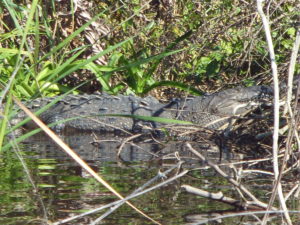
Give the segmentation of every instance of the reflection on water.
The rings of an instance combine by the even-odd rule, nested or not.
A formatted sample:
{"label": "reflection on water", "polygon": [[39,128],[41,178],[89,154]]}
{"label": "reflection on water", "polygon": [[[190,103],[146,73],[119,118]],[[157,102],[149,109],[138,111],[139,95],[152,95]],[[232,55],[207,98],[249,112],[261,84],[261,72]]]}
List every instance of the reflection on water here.
{"label": "reflection on water", "polygon": [[[177,163],[178,159],[185,160],[184,167],[192,170],[188,175],[183,177],[169,185],[132,200],[131,202],[150,216],[165,224],[183,224],[188,223],[192,215],[201,215],[206,217],[208,213],[225,213],[233,209],[230,206],[199,197],[186,193],[179,187],[183,184],[187,184],[214,192],[221,191],[230,195],[235,192],[224,180],[217,176],[215,172],[210,169],[195,169],[205,165],[187,151],[183,142],[157,142],[144,139],[131,140],[125,143],[126,138],[109,135],[98,137],[89,133],[72,133],[74,134],[62,137],[89,165],[124,196],[129,194],[162,171]],[[38,196],[42,198],[47,211],[49,221],[57,221],[100,206],[118,199],[92,178],[45,136],[36,136],[20,145],[21,151],[32,176],[39,189],[38,193],[34,193],[21,165],[15,154],[9,151],[3,153],[0,166],[0,183],[1,187],[0,212],[0,224],[23,224],[31,221],[30,224],[42,224],[42,210],[37,200]],[[114,213],[105,219],[103,224],[152,224],[127,206],[122,206]],[[193,143],[195,147],[210,159],[216,162],[220,161],[220,154],[216,147],[207,144]],[[85,218],[69,224],[88,224],[104,212]],[[237,218],[224,220],[222,224],[239,224]],[[263,195],[267,193],[265,186],[262,190],[256,189],[257,193]],[[229,155],[224,154],[222,163],[228,162]],[[230,155],[232,162],[236,156]],[[116,156],[120,150],[120,159]],[[254,219],[249,217],[250,222]]]}

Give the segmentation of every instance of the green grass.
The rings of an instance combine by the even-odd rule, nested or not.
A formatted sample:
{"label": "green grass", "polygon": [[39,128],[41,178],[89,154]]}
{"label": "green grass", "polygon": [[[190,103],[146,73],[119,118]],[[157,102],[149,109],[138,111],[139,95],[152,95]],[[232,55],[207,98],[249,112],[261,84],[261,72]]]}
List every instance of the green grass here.
{"label": "green grass", "polygon": [[[84,75],[80,80],[89,82],[92,78],[97,82],[100,89],[112,94],[123,93],[133,93],[139,95],[145,95],[150,91],[162,86],[172,87],[198,94],[195,87],[202,87],[206,89],[212,89],[228,80],[236,82],[256,83],[251,77],[259,73],[261,77],[268,73],[269,64],[267,60],[264,37],[259,31],[261,24],[253,23],[255,7],[250,7],[241,2],[237,3],[233,1],[210,1],[200,4],[191,0],[185,1],[177,1],[168,12],[154,6],[146,7],[139,1],[135,1],[122,5],[119,1],[110,7],[110,3],[100,2],[92,13],[96,15],[81,26],[77,26],[67,37],[63,37],[57,30],[57,26],[67,29],[63,23],[57,22],[51,13],[57,13],[60,9],[55,7],[55,2],[51,1],[50,12],[45,11],[37,0],[32,2],[30,10],[26,7],[25,2],[16,5],[11,0],[4,0],[1,4],[2,10],[8,14],[1,24],[6,31],[0,34],[0,70],[1,74],[0,82],[5,85],[9,80],[14,69],[22,57],[25,59],[21,66],[10,90],[14,96],[24,99],[40,96],[52,96],[67,92],[73,87],[66,82],[60,82],[64,79],[68,81],[68,76],[77,73],[81,74],[88,70],[91,76],[86,79]],[[291,2],[286,2],[272,12],[270,20],[277,19],[279,15],[285,14],[289,15],[280,19],[280,26],[277,20],[273,34],[275,44],[278,48],[278,61],[283,64],[287,62],[287,56],[295,37],[295,29],[293,25],[293,20],[299,14],[294,9],[295,5]],[[79,39],[83,43],[85,37],[83,33],[91,24],[100,19],[109,26],[114,35],[104,35],[101,40],[105,46],[103,51],[96,54],[91,54],[87,59],[85,53],[91,49],[91,44],[82,44],[74,47],[74,42]],[[94,60],[106,56],[107,65],[96,64]],[[69,17],[74,20],[74,14]]]}

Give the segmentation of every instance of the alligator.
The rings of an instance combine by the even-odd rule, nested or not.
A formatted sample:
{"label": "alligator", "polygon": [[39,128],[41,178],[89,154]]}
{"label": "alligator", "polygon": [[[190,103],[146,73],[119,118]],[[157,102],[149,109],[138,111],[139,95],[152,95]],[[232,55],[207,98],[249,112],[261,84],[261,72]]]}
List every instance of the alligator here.
{"label": "alligator", "polygon": [[[261,86],[243,87],[238,87],[202,96],[189,97],[181,99],[174,99],[166,104],[159,102],[156,98],[149,96],[144,98],[131,95],[127,96],[123,95],[94,94],[74,95],[66,95],[59,100],[48,109],[38,116],[47,124],[54,123],[61,120],[67,120],[53,127],[53,129],[59,132],[67,128],[82,130],[99,131],[107,131],[109,132],[118,130],[135,131],[139,131],[145,129],[161,128],[163,123],[151,121],[146,121],[144,117],[159,117],[187,121],[205,128],[217,130],[222,129],[233,119],[244,115],[256,108],[272,96],[273,91],[271,87],[260,85]],[[29,109],[36,111],[45,106],[55,99],[52,98],[38,98],[26,104]],[[25,114],[20,112],[17,117],[22,119],[26,117]]]}

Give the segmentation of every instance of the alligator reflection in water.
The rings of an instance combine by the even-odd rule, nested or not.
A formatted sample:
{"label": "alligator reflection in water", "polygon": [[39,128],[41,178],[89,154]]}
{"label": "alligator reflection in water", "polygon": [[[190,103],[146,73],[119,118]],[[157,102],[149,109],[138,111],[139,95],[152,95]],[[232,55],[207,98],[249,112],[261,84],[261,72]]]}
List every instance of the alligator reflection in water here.
{"label": "alligator reflection in water", "polygon": [[[81,157],[85,160],[106,161],[115,161],[117,158],[117,151],[121,143],[123,138],[109,134],[100,137],[96,137],[93,133],[87,132],[76,132],[76,133],[60,135],[60,136],[64,141],[67,144]],[[150,152],[155,153],[158,149],[160,144],[154,143],[139,143],[138,145],[134,145],[130,143],[125,144],[122,152],[121,153],[121,158],[125,161],[146,161],[150,160],[154,157]],[[41,134],[31,137],[28,141],[29,145],[34,143],[40,147],[38,148],[44,148],[41,154],[41,157],[46,157],[63,158],[68,157],[62,150],[58,149],[53,151],[53,146],[56,146],[53,141],[49,140],[49,137]],[[51,147],[50,151],[46,150]]]}
{"label": "alligator reflection in water", "polygon": [[[191,153],[186,150],[185,143],[184,141],[167,141],[163,140],[159,143],[157,140],[151,139],[147,135],[139,137],[134,140],[126,141],[129,138],[122,136],[117,136],[110,133],[103,135],[95,135],[93,132],[78,132],[66,133],[60,136],[82,159],[96,161],[116,161],[120,160],[127,161],[150,161],[162,159],[167,160],[179,160],[174,155],[177,151],[177,157],[184,159],[190,163],[192,163]],[[32,137],[25,142],[24,143],[39,149],[39,153],[42,158],[52,157],[53,158],[64,158],[68,157],[63,151],[57,148],[53,141],[49,140],[49,137],[41,134]],[[195,142],[194,146],[200,151],[209,158],[219,161],[220,157],[220,152],[216,144],[205,142]],[[233,159],[232,154],[226,154],[227,159]],[[117,154],[120,150],[120,156],[118,159]]]}

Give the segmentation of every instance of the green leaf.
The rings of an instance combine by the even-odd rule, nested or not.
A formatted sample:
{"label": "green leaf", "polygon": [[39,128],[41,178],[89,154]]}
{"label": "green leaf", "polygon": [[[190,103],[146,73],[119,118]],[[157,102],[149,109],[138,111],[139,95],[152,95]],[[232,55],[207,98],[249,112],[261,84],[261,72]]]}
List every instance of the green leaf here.
{"label": "green leaf", "polygon": [[295,37],[296,31],[297,30],[293,27],[289,28],[288,28],[286,32],[288,32],[286,33],[292,37]]}
{"label": "green leaf", "polygon": [[29,98],[35,93],[32,90],[32,89],[27,83],[23,82],[22,81],[21,85],[16,85],[16,88],[20,93],[28,98]]}
{"label": "green leaf", "polygon": [[282,44],[284,48],[289,49],[291,49],[293,45],[293,40],[284,40],[280,43]]}
{"label": "green leaf", "polygon": [[208,64],[213,60],[209,57],[201,57],[200,60],[201,64],[207,65]]}
{"label": "green leaf", "polygon": [[161,117],[143,116],[138,115],[124,114],[107,114],[103,115],[97,115],[100,116],[107,116],[112,117],[110,116],[117,117],[124,117],[137,119],[147,121],[149,121],[163,123],[169,124],[167,123],[178,124],[184,124],[189,125],[193,124],[192,122],[179,120],[166,118]]}

